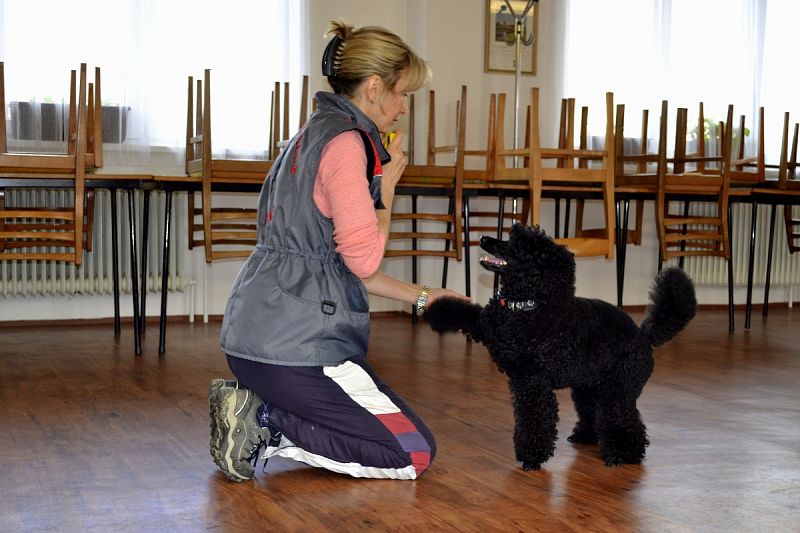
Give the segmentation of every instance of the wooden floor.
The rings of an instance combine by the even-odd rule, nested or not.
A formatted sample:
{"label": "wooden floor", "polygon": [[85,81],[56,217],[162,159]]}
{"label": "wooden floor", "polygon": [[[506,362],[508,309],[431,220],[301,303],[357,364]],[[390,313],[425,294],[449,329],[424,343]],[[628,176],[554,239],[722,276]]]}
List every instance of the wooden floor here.
{"label": "wooden floor", "polygon": [[800,314],[785,309],[772,311],[768,321],[754,320],[752,331],[728,334],[725,311],[702,311],[684,334],[657,352],[656,370],[639,403],[652,442],[644,466],[604,467],[593,446],[572,446],[565,438],[576,418],[565,391],[560,391],[561,417],[556,453],[541,472],[523,472],[514,460],[512,445],[512,415],[504,378],[497,372],[481,345],[468,345],[460,335],[437,336],[423,323],[413,326],[406,316],[375,318],[370,358],[378,373],[413,405],[437,436],[439,454],[428,472],[418,481],[358,480],[277,458],[252,483],[236,484],[227,481],[214,465],[208,451],[207,383],[213,377],[230,375],[218,347],[219,324],[170,324],[167,356],[157,357],[157,329],[148,330],[142,357],[133,357],[130,337],[115,339],[110,326],[0,328],[0,531],[367,531],[800,531]]}

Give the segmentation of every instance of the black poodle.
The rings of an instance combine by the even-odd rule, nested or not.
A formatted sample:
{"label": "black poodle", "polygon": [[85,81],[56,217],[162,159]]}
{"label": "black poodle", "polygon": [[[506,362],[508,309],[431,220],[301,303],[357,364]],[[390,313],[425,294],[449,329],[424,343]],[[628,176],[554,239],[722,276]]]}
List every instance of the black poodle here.
{"label": "black poodle", "polygon": [[514,441],[516,456],[525,470],[537,469],[554,454],[558,408],[554,390],[569,387],[579,419],[568,441],[575,443],[599,443],[602,457],[608,466],[642,463],[649,440],[635,403],[654,367],[652,348],[668,341],[686,326],[695,314],[697,306],[692,282],[682,270],[675,268],[665,269],[657,278],[650,296],[652,302],[640,327],[618,307],[603,301],[575,296],[575,263],[573,254],[565,247],[556,243],[537,227],[515,225],[507,242],[483,236],[480,246],[492,256],[481,257],[482,266],[500,275],[503,289],[485,307],[452,298],[439,299],[430,305],[424,315],[436,332],[460,331],[485,345],[500,371],[508,376],[515,417]]}

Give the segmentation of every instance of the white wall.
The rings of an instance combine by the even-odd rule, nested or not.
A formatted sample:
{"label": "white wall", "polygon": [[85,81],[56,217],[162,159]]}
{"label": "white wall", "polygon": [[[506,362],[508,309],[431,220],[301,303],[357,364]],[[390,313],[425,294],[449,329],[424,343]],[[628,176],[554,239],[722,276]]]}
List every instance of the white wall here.
{"label": "white wall", "polygon": [[[341,17],[355,25],[380,25],[395,31],[432,65],[434,73],[432,87],[437,93],[437,120],[439,124],[454,124],[455,102],[462,84],[468,85],[468,146],[478,148],[485,140],[488,100],[482,97],[496,91],[514,95],[514,74],[484,73],[484,0],[409,0],[404,2],[381,0],[309,0],[309,39],[311,88],[317,90],[326,88],[319,69],[321,53],[327,41],[324,36],[330,20]],[[565,16],[563,2],[541,2],[538,35],[537,75],[522,77],[520,105],[527,105],[526,91],[533,85],[540,87],[543,131],[553,131],[551,142],[555,139],[558,106],[562,93],[563,47]],[[70,298],[52,298],[0,299],[0,321],[107,317],[113,314],[111,298],[75,296]],[[225,261],[206,267],[201,252],[184,250],[187,276],[199,281],[195,310],[200,315],[203,311],[203,279],[208,279],[208,313],[216,315],[223,313],[229,289],[241,263]],[[657,268],[656,238],[651,206],[645,213],[646,226],[643,246],[628,249],[624,304],[637,305],[646,303],[648,290]],[[616,302],[615,262],[599,258],[578,260],[578,293]],[[472,250],[473,297],[479,302],[485,302],[491,294],[492,277],[482,271],[477,262],[478,250]],[[433,285],[440,284],[440,259],[421,260],[420,281]],[[387,259],[382,267],[387,273],[406,279],[411,279],[410,259]],[[725,288],[702,288],[698,294],[702,304],[722,304],[727,302]],[[172,315],[185,315],[189,313],[186,293],[170,293],[168,313]],[[448,286],[463,291],[464,264],[450,266]],[[371,303],[374,311],[401,309],[397,303],[375,297]],[[158,315],[158,297],[151,294],[148,299],[148,316]],[[122,316],[132,316],[129,295],[122,295]],[[485,200],[480,203],[490,209],[496,209],[496,201]],[[545,211],[542,220],[553,221],[552,213]],[[168,161],[159,170],[166,173],[172,163]],[[739,304],[745,300],[740,290],[735,298]],[[421,96],[418,101],[424,113],[425,98]],[[416,145],[421,146],[424,141],[420,135]]]}

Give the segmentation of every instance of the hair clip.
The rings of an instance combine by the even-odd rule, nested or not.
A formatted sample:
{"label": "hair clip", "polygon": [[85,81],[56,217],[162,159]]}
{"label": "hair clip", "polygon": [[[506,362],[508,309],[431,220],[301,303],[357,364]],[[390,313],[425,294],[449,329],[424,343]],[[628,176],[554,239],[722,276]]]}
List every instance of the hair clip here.
{"label": "hair clip", "polygon": [[339,36],[334,36],[326,47],[322,57],[322,74],[327,77],[335,75],[335,68],[334,63],[336,54],[340,47],[343,41]]}

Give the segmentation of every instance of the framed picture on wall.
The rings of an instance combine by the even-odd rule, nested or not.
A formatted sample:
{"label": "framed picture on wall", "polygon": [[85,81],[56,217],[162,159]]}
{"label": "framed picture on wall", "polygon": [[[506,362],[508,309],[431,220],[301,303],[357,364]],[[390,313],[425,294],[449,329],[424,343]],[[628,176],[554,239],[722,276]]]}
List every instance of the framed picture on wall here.
{"label": "framed picture on wall", "polygon": [[[529,0],[486,0],[486,15],[485,72],[516,72],[515,58],[516,54],[515,39],[515,16],[520,17],[525,11]],[[538,26],[538,2],[534,2],[522,21],[522,37],[520,55],[522,74],[536,74],[536,58]],[[509,8],[509,4],[513,9],[513,13]]]}

